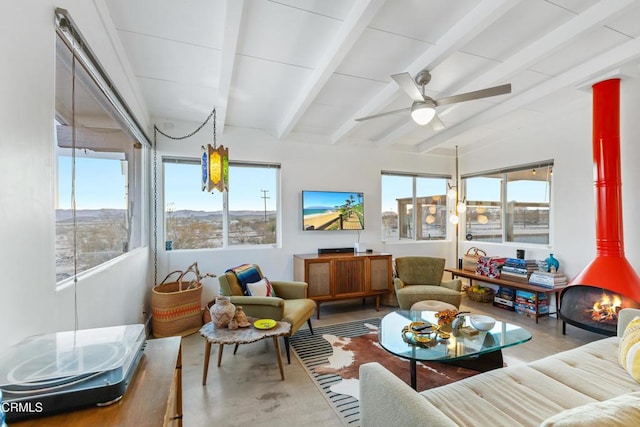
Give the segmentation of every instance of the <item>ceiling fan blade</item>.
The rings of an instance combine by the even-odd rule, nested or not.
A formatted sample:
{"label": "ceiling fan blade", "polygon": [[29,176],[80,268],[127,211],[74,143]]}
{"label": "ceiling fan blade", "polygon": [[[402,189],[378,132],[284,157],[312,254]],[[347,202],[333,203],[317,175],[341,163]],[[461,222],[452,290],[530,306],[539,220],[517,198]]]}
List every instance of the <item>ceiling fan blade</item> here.
{"label": "ceiling fan blade", "polygon": [[399,86],[412,100],[417,101],[424,101],[424,98],[419,88],[410,74],[405,72],[406,73],[402,73],[391,75],[391,77]]}
{"label": "ceiling fan blade", "polygon": [[445,105],[467,101],[472,100],[489,97],[511,93],[511,84],[504,84],[506,85],[497,86],[489,88],[471,92],[461,94],[443,98],[435,100],[437,106]]}
{"label": "ceiling fan blade", "polygon": [[431,128],[435,131],[439,131],[445,129],[446,127],[437,114],[436,114],[430,122]]}
{"label": "ceiling fan blade", "polygon": [[396,114],[401,112],[410,111],[412,107],[408,107],[406,108],[400,109],[381,113],[373,115],[363,117],[355,119],[355,121],[362,121],[376,118],[384,116]]}

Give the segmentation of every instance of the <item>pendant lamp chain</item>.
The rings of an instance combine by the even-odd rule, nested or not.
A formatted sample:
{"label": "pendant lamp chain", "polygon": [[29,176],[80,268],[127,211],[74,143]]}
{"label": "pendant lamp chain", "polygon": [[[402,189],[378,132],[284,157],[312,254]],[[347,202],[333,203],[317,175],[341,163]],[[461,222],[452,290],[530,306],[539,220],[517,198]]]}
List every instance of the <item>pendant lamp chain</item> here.
{"label": "pendant lamp chain", "polygon": [[214,148],[216,145],[216,135],[217,131],[216,122],[216,109],[215,106],[203,123],[198,126],[195,130],[184,136],[173,136],[166,133],[159,129],[157,125],[154,125],[153,156],[153,203],[154,219],[153,217],[154,251],[154,284],[158,283],[157,277],[158,275],[158,205],[157,201],[158,187],[157,164],[157,135],[158,133],[171,140],[178,141],[186,139],[193,136],[205,127],[208,122],[213,118],[213,138]]}

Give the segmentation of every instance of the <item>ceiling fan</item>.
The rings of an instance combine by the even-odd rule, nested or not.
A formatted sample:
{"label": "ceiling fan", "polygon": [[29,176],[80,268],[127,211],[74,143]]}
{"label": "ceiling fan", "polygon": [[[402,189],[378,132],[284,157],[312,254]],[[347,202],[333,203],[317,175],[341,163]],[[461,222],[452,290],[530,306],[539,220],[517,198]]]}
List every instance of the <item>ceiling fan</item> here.
{"label": "ceiling fan", "polygon": [[425,86],[431,81],[431,75],[428,70],[424,69],[416,75],[415,80],[408,72],[391,75],[391,77],[400,87],[413,101],[411,106],[406,108],[376,114],[355,119],[357,121],[363,121],[410,110],[412,119],[419,125],[425,125],[432,121],[436,112],[435,107],[472,100],[511,93],[511,84],[507,84],[451,96],[442,98],[435,100],[425,94]]}

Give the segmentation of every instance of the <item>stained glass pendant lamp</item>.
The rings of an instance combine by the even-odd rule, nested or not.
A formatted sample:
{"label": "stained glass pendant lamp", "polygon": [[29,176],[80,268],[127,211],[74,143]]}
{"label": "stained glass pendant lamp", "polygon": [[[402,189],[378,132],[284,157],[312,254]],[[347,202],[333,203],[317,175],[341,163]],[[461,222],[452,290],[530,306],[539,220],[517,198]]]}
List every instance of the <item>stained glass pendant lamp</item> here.
{"label": "stained glass pendant lamp", "polygon": [[216,189],[221,192],[228,191],[229,181],[229,159],[228,148],[225,148],[223,145],[217,146],[216,141],[216,113],[214,109],[213,122],[213,146],[208,143],[206,147],[202,147],[203,151],[201,159],[202,173],[202,190],[210,192]]}

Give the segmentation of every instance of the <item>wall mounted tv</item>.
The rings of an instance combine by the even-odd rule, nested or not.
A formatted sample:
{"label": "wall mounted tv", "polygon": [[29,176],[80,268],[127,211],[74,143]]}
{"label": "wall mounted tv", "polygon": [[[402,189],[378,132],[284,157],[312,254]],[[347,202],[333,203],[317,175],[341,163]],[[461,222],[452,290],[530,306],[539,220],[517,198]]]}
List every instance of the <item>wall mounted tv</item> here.
{"label": "wall mounted tv", "polygon": [[303,230],[324,230],[364,230],[364,194],[360,192],[320,191],[302,191],[303,225]]}

